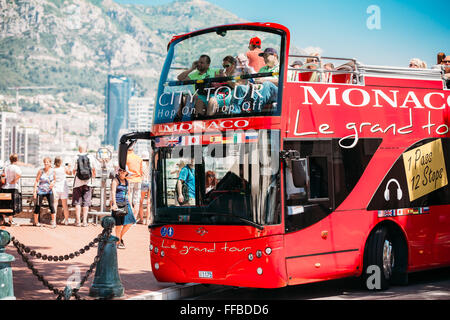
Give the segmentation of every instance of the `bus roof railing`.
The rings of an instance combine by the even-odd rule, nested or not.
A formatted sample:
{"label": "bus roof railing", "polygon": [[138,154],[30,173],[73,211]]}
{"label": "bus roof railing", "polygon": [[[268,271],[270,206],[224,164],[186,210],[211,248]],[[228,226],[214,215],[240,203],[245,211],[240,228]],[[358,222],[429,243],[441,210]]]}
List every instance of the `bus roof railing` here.
{"label": "bus roof railing", "polygon": [[359,68],[362,74],[369,76],[383,76],[387,77],[400,76],[408,78],[420,79],[427,80],[443,80],[444,71],[437,69],[431,69],[413,68],[403,67],[383,66],[365,65],[359,64]]}
{"label": "bus roof railing", "polygon": [[[354,74],[357,82],[361,80],[358,75],[364,76],[385,77],[393,78],[394,77],[400,77],[409,79],[432,80],[444,80],[444,71],[442,69],[428,69],[404,67],[384,66],[366,65],[362,64],[353,58],[345,58],[307,55],[289,55],[289,58],[308,58],[317,59],[319,68],[315,69],[299,68],[293,68],[288,65],[288,70],[293,70],[301,72],[317,72],[320,74],[326,73],[339,74]],[[349,61],[346,63],[336,67],[332,70],[323,69],[323,60],[332,60]],[[352,68],[352,70],[343,70],[341,69],[346,66]]]}

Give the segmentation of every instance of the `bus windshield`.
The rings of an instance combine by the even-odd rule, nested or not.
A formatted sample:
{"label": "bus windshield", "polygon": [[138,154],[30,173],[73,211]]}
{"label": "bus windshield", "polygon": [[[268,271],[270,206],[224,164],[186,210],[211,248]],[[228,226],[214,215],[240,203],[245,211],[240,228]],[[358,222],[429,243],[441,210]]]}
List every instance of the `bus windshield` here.
{"label": "bus windshield", "polygon": [[159,83],[154,119],[155,124],[218,118],[266,115],[279,115],[281,103],[281,82],[280,72],[283,59],[281,55],[283,38],[279,30],[255,28],[237,29],[233,26],[214,29],[185,37],[176,40],[170,45]]}
{"label": "bus windshield", "polygon": [[235,132],[231,135],[214,134],[193,136],[185,136],[166,138],[157,138],[153,164],[153,198],[156,202],[154,224],[180,223],[193,224],[248,225],[260,228],[264,225],[280,223],[279,188],[279,131],[263,130],[248,132]]}

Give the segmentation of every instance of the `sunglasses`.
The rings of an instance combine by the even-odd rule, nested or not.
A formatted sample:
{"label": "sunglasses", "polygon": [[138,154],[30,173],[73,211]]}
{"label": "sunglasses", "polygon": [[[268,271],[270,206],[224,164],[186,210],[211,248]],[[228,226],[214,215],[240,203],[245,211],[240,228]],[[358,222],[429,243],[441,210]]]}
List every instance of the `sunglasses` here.
{"label": "sunglasses", "polygon": [[409,67],[420,67],[418,65],[414,64],[409,64]]}
{"label": "sunglasses", "polygon": [[442,60],[442,63],[450,63],[450,60]]}
{"label": "sunglasses", "polygon": [[223,67],[226,68],[230,67],[232,65],[230,64],[223,64]]}

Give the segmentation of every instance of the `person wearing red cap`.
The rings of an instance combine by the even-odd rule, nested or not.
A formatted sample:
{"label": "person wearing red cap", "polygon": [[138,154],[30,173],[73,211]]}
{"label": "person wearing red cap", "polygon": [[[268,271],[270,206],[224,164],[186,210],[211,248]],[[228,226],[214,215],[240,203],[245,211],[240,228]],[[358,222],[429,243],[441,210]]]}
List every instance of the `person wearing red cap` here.
{"label": "person wearing red cap", "polygon": [[261,39],[257,37],[254,37],[250,39],[249,46],[248,45],[249,50],[246,54],[248,58],[250,67],[254,67],[252,68],[257,71],[261,69],[265,64],[264,59],[258,54],[262,53],[261,46]]}

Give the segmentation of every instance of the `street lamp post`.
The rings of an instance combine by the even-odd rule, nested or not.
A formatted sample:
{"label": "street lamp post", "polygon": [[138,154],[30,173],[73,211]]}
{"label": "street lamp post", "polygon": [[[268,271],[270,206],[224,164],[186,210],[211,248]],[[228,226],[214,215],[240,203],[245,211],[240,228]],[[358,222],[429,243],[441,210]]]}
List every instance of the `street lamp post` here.
{"label": "street lamp post", "polygon": [[112,153],[109,149],[105,148],[99,148],[96,153],[96,159],[100,162],[101,166],[101,176],[100,199],[100,211],[91,211],[90,214],[96,216],[96,224],[98,224],[98,216],[106,216],[110,214],[109,212],[105,212],[106,204],[106,183],[108,176],[107,163],[112,159]]}

